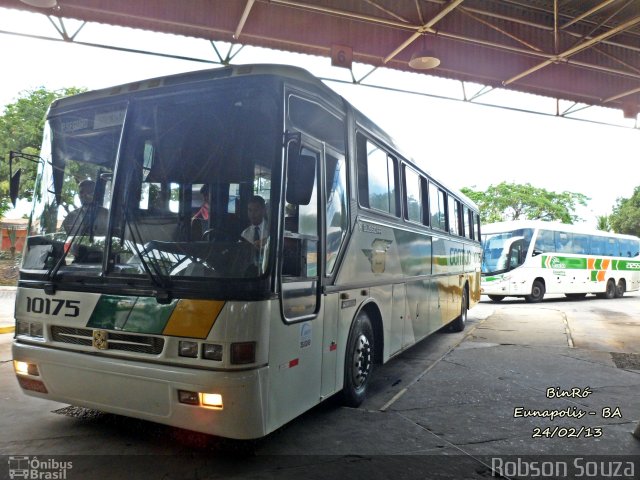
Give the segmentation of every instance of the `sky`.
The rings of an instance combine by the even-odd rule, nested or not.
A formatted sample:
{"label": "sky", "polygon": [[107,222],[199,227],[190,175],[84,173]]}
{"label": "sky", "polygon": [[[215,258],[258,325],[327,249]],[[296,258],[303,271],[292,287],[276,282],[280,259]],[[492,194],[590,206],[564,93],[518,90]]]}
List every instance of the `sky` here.
{"label": "sky", "polygon": [[[501,182],[527,183],[556,192],[568,191],[581,193],[591,198],[587,206],[577,212],[588,225],[595,226],[596,216],[609,214],[618,197],[630,197],[640,180],[637,175],[640,129],[626,128],[552,116],[557,106],[554,99],[499,90],[495,90],[481,97],[483,103],[510,105],[511,110],[438,97],[462,98],[461,82],[445,80],[436,77],[379,69],[367,78],[367,83],[423,93],[419,95],[349,84],[352,75],[346,69],[330,67],[330,59],[250,47],[244,47],[234,58],[233,63],[280,63],[300,66],[321,77],[335,79],[326,83],[393,136],[401,149],[442,182],[453,188],[469,187],[481,190]],[[137,80],[217,66],[212,64],[115,51],[64,42],[44,41],[0,33],[0,58],[3,68],[0,92],[0,111],[24,92],[43,86],[51,90],[69,87],[102,88]],[[93,24],[84,27],[75,38],[80,42],[101,43],[199,58],[215,61],[217,57],[210,43],[205,40]],[[50,21],[43,15],[0,8],[0,31],[10,31],[59,38]],[[634,120],[623,120],[621,111],[601,108],[587,108],[577,115],[594,121],[633,126]],[[355,77],[360,78],[372,69],[368,65],[354,65]],[[74,33],[79,23],[68,20],[65,24],[70,33]],[[467,94],[481,90],[481,85],[466,84]],[[526,113],[512,108],[547,112],[552,115]],[[7,217],[20,217],[24,212],[24,204],[21,209],[10,213]],[[229,45],[217,44],[224,55]],[[567,108],[571,103],[561,101],[561,109]]]}

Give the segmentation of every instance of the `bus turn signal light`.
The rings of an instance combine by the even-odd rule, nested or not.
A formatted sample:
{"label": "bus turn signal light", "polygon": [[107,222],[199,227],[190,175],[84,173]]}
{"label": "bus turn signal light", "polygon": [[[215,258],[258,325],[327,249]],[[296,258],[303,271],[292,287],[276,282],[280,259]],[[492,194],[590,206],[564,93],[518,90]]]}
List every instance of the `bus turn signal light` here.
{"label": "bus turn signal light", "polygon": [[256,353],[256,342],[244,342],[240,343],[232,343],[230,348],[231,352],[231,364],[248,364],[255,363]]}

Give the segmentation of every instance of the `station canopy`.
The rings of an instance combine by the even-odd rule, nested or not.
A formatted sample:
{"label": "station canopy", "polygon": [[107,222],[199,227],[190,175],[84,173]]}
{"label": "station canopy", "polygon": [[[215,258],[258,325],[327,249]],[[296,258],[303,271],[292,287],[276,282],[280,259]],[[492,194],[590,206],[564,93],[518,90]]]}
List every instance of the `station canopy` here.
{"label": "station canopy", "polygon": [[43,13],[52,17],[68,18],[282,50],[331,57],[333,64],[350,68],[353,62],[431,75],[546,96],[578,103],[622,109],[626,118],[636,118],[640,110],[640,1],[636,0],[180,0],[0,0],[0,6]]}

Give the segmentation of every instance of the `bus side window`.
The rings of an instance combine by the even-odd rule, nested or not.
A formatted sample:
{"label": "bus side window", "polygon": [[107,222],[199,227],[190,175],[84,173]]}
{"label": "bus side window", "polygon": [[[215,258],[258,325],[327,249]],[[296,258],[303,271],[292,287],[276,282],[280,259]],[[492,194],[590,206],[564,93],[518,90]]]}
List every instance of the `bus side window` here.
{"label": "bus side window", "polygon": [[326,187],[327,191],[326,216],[326,274],[332,274],[340,248],[346,235],[348,226],[346,166],[344,157],[336,158],[328,153],[326,156]]}
{"label": "bus side window", "polygon": [[554,233],[553,231],[543,230],[539,230],[534,249],[543,252],[551,252],[555,250]]}
{"label": "bus side window", "polygon": [[463,220],[464,234],[467,238],[471,239],[475,238],[473,236],[473,232],[471,228],[472,220],[472,216],[467,206],[463,206]]}
{"label": "bus side window", "polygon": [[446,230],[445,201],[445,193],[433,184],[430,184],[429,189],[429,199],[431,222],[432,227],[442,230]]}
{"label": "bus side window", "polygon": [[412,222],[423,223],[422,204],[422,198],[421,194],[422,190],[422,184],[421,177],[412,169],[406,166],[405,165],[404,169],[406,212],[406,218]]}
{"label": "bus side window", "polygon": [[459,202],[449,195],[448,209],[449,229],[449,233],[453,235],[459,235]]}

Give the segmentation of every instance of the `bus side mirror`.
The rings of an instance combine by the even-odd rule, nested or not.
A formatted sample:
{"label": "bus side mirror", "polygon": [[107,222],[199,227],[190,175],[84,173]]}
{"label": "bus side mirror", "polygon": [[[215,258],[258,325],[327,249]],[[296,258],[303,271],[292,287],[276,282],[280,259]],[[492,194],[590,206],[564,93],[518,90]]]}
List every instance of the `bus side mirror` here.
{"label": "bus side mirror", "polygon": [[21,169],[19,169],[11,176],[10,181],[10,199],[13,206],[15,208],[19,191],[20,182],[21,174]]}
{"label": "bus side mirror", "polygon": [[287,169],[287,185],[286,202],[296,205],[308,205],[311,199],[315,182],[316,156],[298,154],[293,162],[289,157]]}
{"label": "bus side mirror", "polygon": [[535,249],[532,252],[532,257],[540,255],[543,253],[542,251]]}
{"label": "bus side mirror", "polygon": [[299,132],[288,132],[286,135],[287,154],[286,191],[286,201],[294,205],[308,205],[312,195],[315,182],[316,160],[315,156],[302,154],[301,135]]}

